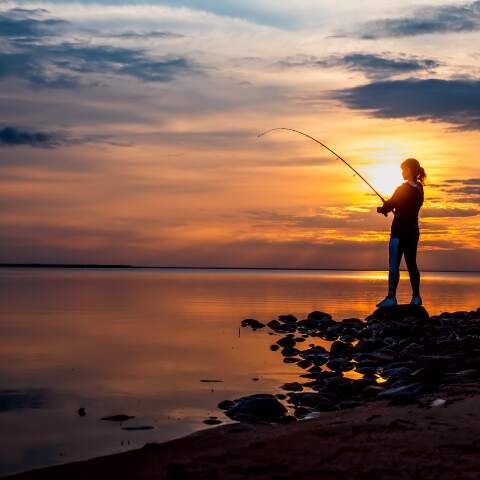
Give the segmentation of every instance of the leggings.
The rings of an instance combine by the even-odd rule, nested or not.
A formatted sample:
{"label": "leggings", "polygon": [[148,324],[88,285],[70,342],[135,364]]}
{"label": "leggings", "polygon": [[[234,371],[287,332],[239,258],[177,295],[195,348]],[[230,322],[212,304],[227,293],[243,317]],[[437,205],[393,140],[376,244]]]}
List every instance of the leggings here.
{"label": "leggings", "polygon": [[417,249],[419,237],[418,234],[407,238],[391,237],[389,244],[389,296],[395,296],[397,287],[399,282],[400,274],[399,269],[402,257],[404,255],[409,274],[413,297],[419,296],[420,276],[416,261]]}

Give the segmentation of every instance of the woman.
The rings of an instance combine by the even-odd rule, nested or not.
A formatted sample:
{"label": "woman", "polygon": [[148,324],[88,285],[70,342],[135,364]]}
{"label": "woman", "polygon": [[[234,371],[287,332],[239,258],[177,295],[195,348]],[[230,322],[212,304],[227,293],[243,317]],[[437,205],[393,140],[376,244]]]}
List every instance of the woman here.
{"label": "woman", "polygon": [[416,262],[417,247],[419,238],[418,214],[424,200],[423,186],[425,183],[426,173],[415,158],[410,158],[401,163],[403,177],[406,181],[396,189],[390,200],[384,202],[383,206],[377,208],[377,212],[386,215],[389,211],[394,211],[394,218],[391,227],[391,236],[389,244],[389,274],[388,295],[376,307],[391,307],[397,305],[396,292],[400,277],[399,270],[402,255],[404,255],[409,274],[412,291],[412,298],[410,304],[419,306],[423,303],[420,294],[420,274]]}

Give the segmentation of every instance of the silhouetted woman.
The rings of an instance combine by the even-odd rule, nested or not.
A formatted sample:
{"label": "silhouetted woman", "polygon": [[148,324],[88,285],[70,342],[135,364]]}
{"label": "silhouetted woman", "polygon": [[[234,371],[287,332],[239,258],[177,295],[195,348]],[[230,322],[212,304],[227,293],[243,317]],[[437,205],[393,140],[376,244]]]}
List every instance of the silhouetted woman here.
{"label": "silhouetted woman", "polygon": [[426,173],[415,158],[410,158],[401,163],[402,175],[406,181],[396,189],[392,197],[384,203],[382,207],[377,208],[378,213],[386,214],[391,211],[395,212],[391,228],[391,235],[389,245],[389,272],[388,295],[376,307],[389,307],[397,305],[396,292],[400,276],[399,269],[401,260],[404,255],[409,274],[412,291],[411,305],[422,305],[420,294],[420,274],[416,262],[417,248],[419,236],[418,214],[424,200],[423,186],[425,183]]}

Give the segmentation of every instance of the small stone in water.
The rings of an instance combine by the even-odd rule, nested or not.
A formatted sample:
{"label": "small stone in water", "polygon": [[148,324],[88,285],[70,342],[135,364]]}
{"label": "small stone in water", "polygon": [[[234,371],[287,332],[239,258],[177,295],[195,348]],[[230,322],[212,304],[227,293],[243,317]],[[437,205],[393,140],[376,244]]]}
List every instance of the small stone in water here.
{"label": "small stone in water", "polygon": [[86,414],[86,409],[82,407],[78,409],[77,412],[80,417],[84,417]]}
{"label": "small stone in water", "polygon": [[121,422],[127,421],[136,417],[122,414],[117,414],[119,415],[115,415],[106,417],[103,417],[100,419],[106,421]]}

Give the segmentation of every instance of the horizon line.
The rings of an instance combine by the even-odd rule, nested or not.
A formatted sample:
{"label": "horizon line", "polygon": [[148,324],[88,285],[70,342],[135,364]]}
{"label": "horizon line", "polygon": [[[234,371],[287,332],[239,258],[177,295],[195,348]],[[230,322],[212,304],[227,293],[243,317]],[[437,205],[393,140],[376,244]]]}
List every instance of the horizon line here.
{"label": "horizon line", "polygon": [[[58,263],[0,263],[0,268],[78,268],[93,269],[97,268],[130,269],[167,269],[178,270],[182,269],[187,270],[265,270],[304,271],[347,271],[364,272],[368,271],[373,272],[388,272],[388,270],[372,269],[346,268],[303,268],[281,267],[208,267],[204,266],[200,267],[196,266],[150,266],[123,264],[94,264]],[[427,273],[480,273],[480,270],[421,270]],[[406,269],[401,271],[407,271]]]}

